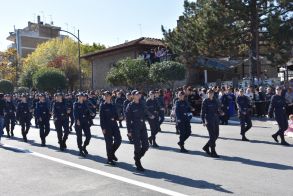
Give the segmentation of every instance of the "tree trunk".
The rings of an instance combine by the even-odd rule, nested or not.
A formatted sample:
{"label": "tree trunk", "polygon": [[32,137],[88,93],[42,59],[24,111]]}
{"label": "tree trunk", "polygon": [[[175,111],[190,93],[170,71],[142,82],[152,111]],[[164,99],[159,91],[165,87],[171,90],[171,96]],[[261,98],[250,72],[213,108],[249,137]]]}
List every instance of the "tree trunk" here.
{"label": "tree trunk", "polygon": [[257,0],[251,0],[250,3],[250,8],[251,16],[250,14],[251,20],[251,25],[250,30],[252,38],[251,41],[251,75],[254,79],[254,77],[259,78],[261,69],[260,67],[259,56],[259,18],[258,13]]}

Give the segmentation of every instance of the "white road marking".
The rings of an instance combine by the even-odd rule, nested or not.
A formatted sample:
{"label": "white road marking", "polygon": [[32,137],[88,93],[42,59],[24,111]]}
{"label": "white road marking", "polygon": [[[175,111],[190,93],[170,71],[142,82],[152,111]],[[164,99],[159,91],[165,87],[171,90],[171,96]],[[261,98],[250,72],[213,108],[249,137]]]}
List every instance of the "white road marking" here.
{"label": "white road marking", "polygon": [[144,188],[161,193],[172,196],[187,196],[187,195],[177,192],[163,188],[149,184],[142,182],[134,180],[124,177],[109,173],[99,170],[88,167],[78,164],[53,157],[43,154],[36,152],[30,151],[30,150],[4,144],[3,146],[5,147],[14,149],[23,152],[28,153],[31,155],[41,158],[49,160],[65,165],[76,168],[93,173],[110,178],[123,182],[137,186]]}

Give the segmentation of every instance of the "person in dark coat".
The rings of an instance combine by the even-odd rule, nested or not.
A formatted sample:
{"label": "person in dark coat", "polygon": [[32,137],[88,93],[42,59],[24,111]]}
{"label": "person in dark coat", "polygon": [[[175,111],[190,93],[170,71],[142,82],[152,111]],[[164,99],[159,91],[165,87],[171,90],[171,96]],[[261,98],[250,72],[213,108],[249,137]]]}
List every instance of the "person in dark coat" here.
{"label": "person in dark coat", "polygon": [[278,137],[282,138],[281,139],[281,145],[288,146],[290,145],[285,141],[285,139],[284,132],[287,130],[288,126],[288,121],[286,111],[286,101],[284,97],[282,95],[282,88],[280,87],[276,87],[276,94],[272,96],[269,108],[268,114],[270,118],[276,117],[275,118],[279,126],[279,130],[276,133],[272,135],[273,139],[278,143],[279,142]]}

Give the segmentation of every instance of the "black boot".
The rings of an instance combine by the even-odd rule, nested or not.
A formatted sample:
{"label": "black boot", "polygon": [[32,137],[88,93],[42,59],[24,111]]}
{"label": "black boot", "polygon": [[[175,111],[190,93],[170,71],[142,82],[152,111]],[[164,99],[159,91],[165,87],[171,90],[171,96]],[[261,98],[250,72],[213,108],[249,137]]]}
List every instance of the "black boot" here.
{"label": "black boot", "polygon": [[67,149],[66,140],[63,140],[62,143],[64,149]]}
{"label": "black boot", "polygon": [[14,131],[13,133],[14,130],[12,128],[11,133],[11,137],[14,137]]}
{"label": "black boot", "polygon": [[180,144],[180,142],[178,142],[178,144],[180,148],[180,152],[184,153],[188,153],[189,151],[185,149],[184,145]]}
{"label": "black boot", "polygon": [[273,139],[278,143],[279,143],[278,138],[278,134],[276,133],[272,135]]}
{"label": "black boot", "polygon": [[27,142],[27,138],[25,133],[23,136],[23,141],[26,142]]}
{"label": "black boot", "polygon": [[112,166],[115,166],[116,164],[113,160],[109,159],[108,159],[106,163]]}
{"label": "black boot", "polygon": [[64,151],[63,143],[61,141],[60,146],[60,151]]}
{"label": "black boot", "polygon": [[86,150],[86,146],[83,146],[82,149],[85,155],[88,155],[88,151]]}
{"label": "black boot", "polygon": [[215,149],[215,147],[211,147],[211,157],[216,158],[220,158],[220,157],[217,153]]}
{"label": "black boot", "polygon": [[7,133],[7,137],[10,138],[11,137],[9,128],[10,127],[6,128]]}
{"label": "black boot", "polygon": [[119,127],[122,128],[123,128],[122,122],[120,120],[119,122]]}
{"label": "black boot", "polygon": [[138,159],[135,159],[135,164],[138,171],[142,172],[146,171],[145,170],[141,164],[141,163],[140,159],[136,158]]}
{"label": "black boot", "polygon": [[248,141],[250,140],[246,138],[245,134],[241,134],[242,136],[242,141]]}
{"label": "black boot", "polygon": [[280,136],[281,138],[281,145],[288,146],[290,146],[290,144],[285,141],[285,137],[283,132]]}
{"label": "black boot", "polygon": [[86,156],[83,151],[84,150],[80,148],[79,151],[79,155],[83,157],[87,157]]}
{"label": "black boot", "polygon": [[202,148],[206,153],[207,155],[211,155],[211,154],[208,143]]}
{"label": "black boot", "polygon": [[41,146],[46,146],[46,143],[45,139],[42,139],[42,143]]}
{"label": "black boot", "polygon": [[153,147],[155,148],[159,148],[160,146],[155,142],[157,141],[153,140]]}

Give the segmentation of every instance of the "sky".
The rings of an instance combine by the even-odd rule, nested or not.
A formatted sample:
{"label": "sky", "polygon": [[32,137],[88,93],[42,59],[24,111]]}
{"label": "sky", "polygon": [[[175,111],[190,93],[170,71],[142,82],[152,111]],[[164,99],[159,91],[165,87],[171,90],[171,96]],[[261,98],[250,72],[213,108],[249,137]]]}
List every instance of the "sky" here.
{"label": "sky", "polygon": [[28,21],[37,22],[37,15],[41,15],[41,20],[49,24],[52,20],[55,26],[58,26],[65,30],[75,33],[80,29],[80,38],[82,42],[91,44],[94,42],[103,44],[107,47],[142,37],[162,38],[161,24],[167,28],[175,28],[178,17],[182,14],[184,0],[16,0],[12,1],[4,0],[0,0],[0,51],[4,51],[11,42],[6,40],[9,32],[14,31],[14,24],[17,29],[21,29],[27,26]]}

